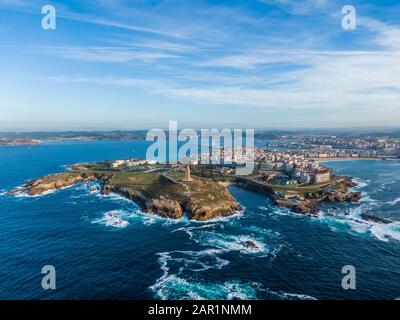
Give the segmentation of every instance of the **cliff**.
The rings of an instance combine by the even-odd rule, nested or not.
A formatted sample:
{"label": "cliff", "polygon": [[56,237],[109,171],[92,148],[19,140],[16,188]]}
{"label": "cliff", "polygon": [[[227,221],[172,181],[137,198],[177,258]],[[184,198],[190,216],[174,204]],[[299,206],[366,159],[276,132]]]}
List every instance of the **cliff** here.
{"label": "cliff", "polygon": [[119,194],[137,203],[144,212],[156,214],[163,217],[174,219],[182,218],[184,211],[190,219],[203,221],[232,215],[241,208],[225,187],[214,181],[193,176],[193,181],[184,181],[178,173],[165,174],[146,172],[134,172],[122,170],[107,170],[103,167],[96,167],[91,164],[78,164],[70,167],[73,171],[51,175],[27,182],[20,189],[11,191],[10,193],[26,192],[30,196],[40,195],[46,192],[63,188],[82,182],[99,181],[102,185],[101,194],[106,195],[112,192]]}
{"label": "cliff", "polygon": [[38,179],[30,181],[22,185],[20,189],[15,189],[10,191],[11,194],[19,193],[24,192],[31,196],[40,195],[46,192],[64,188],[75,184],[81,182],[87,182],[95,180],[94,175],[90,175],[82,174],[75,172],[68,172],[64,173],[54,174]]}
{"label": "cliff", "polygon": [[120,185],[112,179],[103,187],[103,193],[114,192],[132,200],[140,205],[143,211],[150,213],[154,213],[160,216],[175,219],[181,218],[185,211],[189,219],[203,221],[233,215],[241,208],[225,187],[211,180],[194,177],[193,181],[188,182],[184,182],[179,179],[175,179],[163,174],[153,178],[146,177],[148,184],[136,176],[136,185],[131,184],[128,186],[124,185]]}

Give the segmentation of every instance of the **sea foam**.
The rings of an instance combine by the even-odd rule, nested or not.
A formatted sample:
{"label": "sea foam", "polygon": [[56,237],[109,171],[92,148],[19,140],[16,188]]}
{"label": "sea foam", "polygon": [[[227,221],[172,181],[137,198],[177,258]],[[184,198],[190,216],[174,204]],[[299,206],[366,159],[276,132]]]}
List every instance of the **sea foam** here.
{"label": "sea foam", "polygon": [[120,210],[114,210],[116,211],[111,211],[104,213],[103,217],[98,219],[93,220],[92,223],[97,223],[102,224],[108,227],[123,228],[125,228],[128,224],[129,226],[129,222],[123,219],[123,217],[126,213]]}
{"label": "sea foam", "polygon": [[389,201],[386,203],[393,206],[400,202],[400,197],[397,198],[392,201]]}
{"label": "sea foam", "polygon": [[247,228],[242,229],[249,232],[249,234],[231,234],[225,231],[222,225],[216,223],[198,226],[181,227],[173,231],[174,232],[179,231],[186,232],[192,240],[202,246],[213,247],[225,251],[225,252],[236,251],[242,254],[258,256],[259,257],[266,257],[268,256],[274,259],[282,248],[283,246],[279,238],[279,234],[270,230],[262,228],[249,226],[248,230]]}
{"label": "sea foam", "polygon": [[163,273],[150,288],[154,292],[156,297],[165,300],[234,300],[238,299],[243,300],[265,299],[294,300],[315,300],[314,297],[304,294],[298,294],[272,291],[267,288],[263,288],[261,284],[257,282],[243,282],[235,279],[222,282],[211,282],[204,279],[202,272],[212,269],[221,269],[230,262],[218,256],[224,251],[217,249],[207,249],[199,251],[175,251],[159,253],[159,259],[160,267]]}

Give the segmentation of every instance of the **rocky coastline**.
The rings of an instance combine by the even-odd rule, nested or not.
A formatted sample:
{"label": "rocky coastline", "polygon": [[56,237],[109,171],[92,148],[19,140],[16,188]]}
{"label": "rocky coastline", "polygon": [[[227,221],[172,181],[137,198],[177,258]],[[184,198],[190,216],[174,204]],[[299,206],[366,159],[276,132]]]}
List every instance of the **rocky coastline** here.
{"label": "rocky coastline", "polygon": [[[186,213],[189,219],[201,221],[231,216],[242,208],[231,195],[225,187],[213,181],[198,178],[189,184],[176,183],[171,179],[165,179],[161,174],[148,188],[144,188],[139,184],[121,185],[113,182],[113,174],[102,174],[97,172],[77,171],[84,168],[79,165],[69,167],[74,171],[51,175],[26,182],[20,188],[11,190],[8,194],[26,193],[30,196],[36,196],[44,194],[47,192],[65,188],[78,183],[98,182],[101,186],[100,194],[105,195],[115,193],[133,201],[139,205],[144,212],[158,215],[165,218],[176,219],[182,218],[183,214]],[[212,193],[216,193],[219,195],[216,199]]]}
{"label": "rocky coastline", "polygon": [[[219,189],[223,194],[223,198],[213,202],[214,199],[195,198],[188,196],[179,197],[176,192],[155,194],[130,186],[117,186],[107,183],[104,184],[101,190],[101,194],[106,195],[111,193],[115,193],[133,201],[140,206],[142,211],[155,214],[165,218],[176,219],[182,218],[184,212],[190,220],[205,221],[217,218],[226,217],[233,215],[242,209],[240,205],[236,201],[230,194],[226,188],[210,181],[197,182],[201,184],[205,183],[210,184]],[[186,192],[182,189],[182,193]]]}
{"label": "rocky coastline", "polygon": [[300,187],[286,188],[266,184],[250,179],[238,179],[237,182],[238,186],[247,189],[265,194],[271,197],[277,206],[288,208],[297,213],[318,216],[319,211],[319,205],[323,202],[358,202],[362,197],[361,192],[353,191],[351,189],[357,186],[351,177],[334,177],[331,183],[327,184],[323,187],[314,186],[316,190],[309,191],[308,187],[304,188]]}
{"label": "rocky coastline", "polygon": [[[227,189],[226,184],[197,176],[190,181],[178,178],[169,172],[160,174],[152,173],[134,173],[129,171],[107,170],[97,164],[89,163],[83,163],[69,166],[71,171],[49,175],[44,177],[26,182],[20,188],[11,190],[8,194],[15,194],[24,192],[30,196],[38,196],[47,192],[64,188],[80,183],[98,182],[100,186],[100,194],[105,195],[115,193],[133,201],[138,204],[143,212],[154,214],[165,218],[180,219],[185,214],[191,220],[204,221],[231,216],[241,210],[241,207]],[[351,177],[343,177],[335,176],[332,182],[320,187],[313,185],[314,189],[294,188],[288,189],[284,192],[278,190],[273,187],[248,178],[236,179],[236,184],[240,187],[263,193],[271,197],[277,206],[286,207],[299,214],[318,216],[320,204],[324,202],[358,202],[362,197],[361,193],[353,190],[357,185]],[[369,215],[362,218],[366,220],[376,221],[375,216]],[[91,192],[97,191],[92,187],[88,187]],[[380,223],[388,223],[387,221],[379,220]]]}
{"label": "rocky coastline", "polygon": [[93,175],[90,176],[72,173],[61,173],[59,174],[54,174],[41,178],[32,180],[25,183],[18,189],[13,189],[7,193],[10,194],[26,193],[30,196],[36,196],[41,195],[47,192],[65,188],[71,186],[80,182],[85,183],[96,180],[96,177]]}

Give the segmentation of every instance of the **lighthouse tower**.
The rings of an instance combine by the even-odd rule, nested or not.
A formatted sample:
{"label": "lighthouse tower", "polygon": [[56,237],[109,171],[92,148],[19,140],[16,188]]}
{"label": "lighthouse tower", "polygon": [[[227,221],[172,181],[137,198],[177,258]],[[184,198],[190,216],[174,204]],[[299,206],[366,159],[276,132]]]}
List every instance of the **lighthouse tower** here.
{"label": "lighthouse tower", "polygon": [[183,181],[188,182],[193,181],[193,179],[191,177],[190,171],[190,167],[188,163],[185,168],[185,177]]}

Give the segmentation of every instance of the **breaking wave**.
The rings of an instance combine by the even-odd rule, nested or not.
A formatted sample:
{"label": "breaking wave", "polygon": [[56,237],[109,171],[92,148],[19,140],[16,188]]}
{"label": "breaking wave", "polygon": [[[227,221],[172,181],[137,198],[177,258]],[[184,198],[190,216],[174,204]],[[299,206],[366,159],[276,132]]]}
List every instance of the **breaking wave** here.
{"label": "breaking wave", "polygon": [[222,283],[211,283],[191,281],[181,278],[175,275],[169,275],[158,281],[151,288],[156,294],[156,296],[164,300],[238,300],[236,299],[245,300],[252,300],[257,299],[256,287],[255,289],[252,284],[242,283],[239,281],[229,281]]}
{"label": "breaking wave", "polygon": [[223,282],[211,282],[204,279],[203,271],[214,269],[220,269],[230,263],[218,256],[224,251],[216,249],[208,249],[200,251],[175,251],[158,253],[160,266],[163,273],[150,288],[154,292],[156,297],[165,300],[244,300],[267,299],[290,300],[314,300],[316,299],[308,295],[273,291],[263,288],[261,284],[257,282],[245,282],[237,280],[231,280]]}
{"label": "breaking wave", "polygon": [[173,231],[173,232],[180,231],[187,233],[192,240],[200,245],[216,248],[227,252],[232,251],[236,251],[242,254],[249,254],[264,257],[268,256],[275,258],[283,246],[279,240],[279,233],[266,229],[253,226],[242,229],[247,232],[248,230],[249,234],[232,235],[223,230],[224,227],[219,224],[214,223],[196,227],[197,226],[182,227]]}
{"label": "breaking wave", "polygon": [[392,201],[389,201],[386,203],[393,206],[400,202],[400,197],[397,198]]}
{"label": "breaking wave", "polygon": [[327,223],[332,231],[347,231],[353,234],[368,234],[381,241],[387,242],[390,240],[395,240],[400,241],[400,223],[396,221],[388,224],[384,224],[363,219],[361,215],[377,205],[376,201],[371,200],[357,207],[346,210],[338,210],[332,214],[328,214],[322,211],[320,219],[322,223]]}
{"label": "breaking wave", "polygon": [[238,281],[229,281],[222,283],[209,283],[199,278],[203,278],[201,272],[211,269],[220,269],[230,263],[228,260],[223,259],[218,256],[222,251],[217,249],[208,249],[199,251],[175,251],[159,253],[159,261],[161,269],[163,273],[161,277],[157,279],[156,283],[150,287],[157,297],[165,300],[169,299],[176,300],[215,300],[222,299],[226,300],[233,299],[256,299],[256,287],[250,284],[242,283]]}
{"label": "breaking wave", "polygon": [[127,213],[123,211],[119,210],[114,210],[116,211],[111,211],[104,213],[103,217],[98,219],[93,220],[92,223],[96,223],[104,225],[108,227],[123,228],[125,228],[130,223],[128,221],[123,219],[123,217],[127,215]]}
{"label": "breaking wave", "polygon": [[[348,232],[354,235],[366,234],[371,236],[378,240],[387,242],[391,240],[395,240],[400,241],[400,222],[394,221],[388,224],[384,224],[377,222],[366,220],[362,218],[362,214],[375,211],[381,206],[380,202],[370,197],[366,192],[362,192],[363,197],[355,208],[328,209],[320,211],[319,217],[306,216],[297,214],[291,211],[290,209],[282,207],[278,207],[270,211],[272,216],[290,216],[294,218],[301,218],[306,217],[311,221],[326,224],[331,231],[336,232]],[[400,202],[400,198],[399,198],[390,203],[396,203]]]}
{"label": "breaking wave", "polygon": [[266,293],[272,297],[275,298],[282,300],[317,300],[317,299],[309,295],[303,294],[296,294],[284,292],[278,292],[267,290],[267,292]]}
{"label": "breaking wave", "polygon": [[357,189],[362,189],[368,186],[371,181],[369,180],[365,180],[358,178],[354,177],[356,178],[353,178],[353,181],[357,184],[353,189],[359,190]]}

